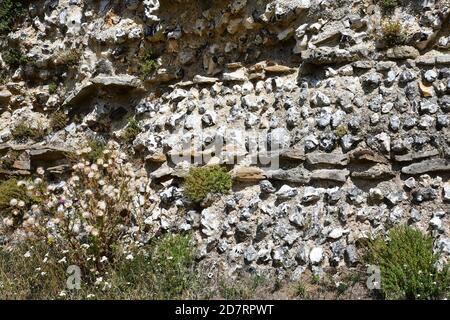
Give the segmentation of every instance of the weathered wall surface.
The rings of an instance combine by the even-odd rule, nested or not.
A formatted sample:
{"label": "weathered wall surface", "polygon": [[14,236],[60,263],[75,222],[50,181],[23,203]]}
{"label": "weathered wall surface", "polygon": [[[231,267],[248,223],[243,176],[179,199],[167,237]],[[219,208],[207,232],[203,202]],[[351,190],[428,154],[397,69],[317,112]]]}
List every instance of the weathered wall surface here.
{"label": "weathered wall surface", "polygon": [[[66,170],[63,150],[79,147],[88,137],[105,140],[117,139],[124,149],[128,147],[149,171],[158,207],[147,217],[154,228],[174,232],[193,230],[199,243],[198,256],[213,273],[224,270],[230,274],[242,270],[298,278],[307,267],[320,274],[327,266],[353,266],[359,262],[358,241],[384,232],[395,224],[407,223],[432,232],[436,247],[449,255],[450,149],[450,5],[448,1],[411,1],[387,12],[375,1],[352,1],[302,0],[168,1],[164,0],[124,1],[57,0],[32,2],[25,18],[17,22],[17,28],[1,35],[0,137],[3,175],[32,173],[41,164],[58,174]],[[224,136],[227,142],[246,142],[239,147],[206,159],[206,163],[219,163],[229,159],[237,159],[228,165],[236,180],[232,194],[215,197],[200,210],[183,198],[182,179],[191,164],[179,161],[179,152],[194,156],[211,154],[210,142],[217,136]],[[41,141],[16,141],[10,133],[24,119],[32,126],[48,127],[50,114],[61,109],[71,118],[66,128],[45,134]],[[283,146],[277,169],[252,160],[250,132],[257,132]],[[142,130],[129,147],[120,138],[130,116],[136,116]],[[5,62],[5,56],[15,46],[29,58],[28,63],[13,67]],[[144,55],[149,52],[159,68],[143,77],[139,70]],[[401,30],[390,43],[382,26],[390,22],[400,22]],[[182,141],[199,140],[202,150],[182,150]],[[21,156],[7,168],[5,159],[13,152]],[[76,52],[76,63],[70,63],[67,54]],[[50,82],[57,85],[57,90],[50,90]]]}

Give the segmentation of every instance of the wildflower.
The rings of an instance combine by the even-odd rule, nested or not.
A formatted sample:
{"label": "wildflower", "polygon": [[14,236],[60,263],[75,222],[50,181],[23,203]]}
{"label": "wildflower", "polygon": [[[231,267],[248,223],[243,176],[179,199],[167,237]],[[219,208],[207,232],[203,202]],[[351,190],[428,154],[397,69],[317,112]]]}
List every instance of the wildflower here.
{"label": "wildflower", "polygon": [[27,258],[31,257],[31,255],[30,251],[27,251],[24,255],[25,258]]}
{"label": "wildflower", "polygon": [[25,186],[26,184],[26,182],[21,180],[22,181],[18,181],[17,184],[20,188],[20,186]]}
{"label": "wildflower", "polygon": [[99,159],[98,158],[96,162],[97,164],[98,165],[103,165],[104,164],[104,160],[100,158]]}
{"label": "wildflower", "polygon": [[86,189],[88,190],[84,190],[86,191],[84,192],[86,196],[92,196],[93,194],[93,193],[90,189]]}
{"label": "wildflower", "polygon": [[9,218],[4,218],[3,220],[3,224],[9,227],[13,226],[14,223],[13,219]]}
{"label": "wildflower", "polygon": [[134,258],[132,254],[128,254],[125,258],[127,260],[133,260]]}
{"label": "wildflower", "polygon": [[22,200],[20,200],[17,204],[17,205],[19,208],[23,208],[25,206],[25,202]]}
{"label": "wildflower", "polygon": [[91,166],[91,170],[96,171],[98,171],[98,165],[96,164],[92,164]]}
{"label": "wildflower", "polygon": [[19,210],[15,210],[17,209],[13,210],[12,209],[12,214],[15,216],[19,215]]}
{"label": "wildflower", "polygon": [[44,181],[40,178],[37,178],[32,182],[36,185],[38,185],[42,183]]}
{"label": "wildflower", "polygon": [[97,205],[97,207],[101,210],[105,210],[106,208],[106,202],[104,201],[99,201]]}
{"label": "wildflower", "polygon": [[97,285],[101,284],[103,281],[103,277],[100,277],[96,278],[96,279],[94,284]]}
{"label": "wildflower", "polygon": [[91,216],[90,212],[85,211],[85,212],[82,213],[82,217],[86,219],[90,218]]}
{"label": "wildflower", "polygon": [[45,171],[42,167],[38,167],[36,171],[38,175],[44,175]]}
{"label": "wildflower", "polygon": [[90,179],[94,178],[95,174],[95,173],[91,171],[91,172],[88,173],[88,178]]}
{"label": "wildflower", "polygon": [[94,298],[96,296],[93,294],[89,294],[85,297],[88,299]]}
{"label": "wildflower", "polygon": [[105,185],[105,181],[102,179],[98,181],[98,184],[101,186]]}
{"label": "wildflower", "polygon": [[65,291],[64,290],[60,292],[59,295],[61,297],[65,297],[67,295]]}
{"label": "wildflower", "polygon": [[104,216],[104,212],[102,210],[98,210],[97,209],[96,214],[98,217],[103,217]]}
{"label": "wildflower", "polygon": [[108,260],[109,259],[105,256],[102,256],[100,260],[101,264],[102,263]]}
{"label": "wildflower", "polygon": [[95,228],[93,228],[91,232],[92,236],[97,237],[99,235],[99,231]]}
{"label": "wildflower", "polygon": [[65,257],[61,258],[63,259],[57,260],[59,261],[57,262],[62,264],[63,263],[67,263],[67,258]]}
{"label": "wildflower", "polygon": [[14,198],[10,200],[10,205],[11,207],[15,207],[18,203],[18,200]]}

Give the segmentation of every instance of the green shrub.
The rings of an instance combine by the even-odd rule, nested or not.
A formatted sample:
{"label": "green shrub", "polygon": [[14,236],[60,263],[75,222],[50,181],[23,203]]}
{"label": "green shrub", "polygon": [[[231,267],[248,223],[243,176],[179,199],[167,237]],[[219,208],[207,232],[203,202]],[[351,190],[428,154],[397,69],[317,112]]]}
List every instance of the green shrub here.
{"label": "green shrub", "polygon": [[450,279],[447,266],[441,271],[437,271],[436,264],[439,255],[433,253],[433,241],[431,237],[424,234],[420,231],[407,226],[400,226],[391,229],[388,235],[389,241],[380,238],[373,241],[369,242],[367,256],[369,263],[379,267],[381,271],[381,291],[386,299],[433,299],[442,298],[448,291],[449,283]]}
{"label": "green shrub", "polygon": [[232,180],[230,174],[224,169],[219,166],[205,166],[207,167],[191,168],[185,180],[184,187],[184,193],[189,199],[195,203],[199,203],[210,193],[226,193],[232,188]]}
{"label": "green shrub", "polygon": [[389,22],[385,22],[382,26],[382,39],[387,46],[392,46],[399,45],[403,44],[406,40],[406,37],[405,32],[400,22],[396,21],[391,21]]}
{"label": "green shrub", "polygon": [[13,178],[0,182],[0,213],[2,216],[7,215],[13,210],[13,208],[10,203],[11,199],[15,199],[18,201],[24,201],[26,208],[33,204],[41,202],[38,197],[30,196],[27,191],[24,185],[18,185],[18,181]]}
{"label": "green shrub", "polygon": [[62,129],[66,127],[68,122],[68,117],[64,112],[60,111],[55,111],[57,112],[52,113],[50,117],[50,125],[53,131],[57,131]]}
{"label": "green shrub", "polygon": [[48,86],[48,90],[49,94],[54,94],[56,93],[58,88],[56,84],[54,83],[50,83]]}
{"label": "green shrub", "polygon": [[138,123],[134,118],[130,118],[128,121],[127,127],[125,129],[123,133],[122,137],[127,143],[131,143],[135,140],[136,136],[140,133],[140,128]]}
{"label": "green shrub", "polygon": [[22,120],[19,124],[15,126],[13,130],[11,132],[12,138],[20,142],[24,142],[30,139],[36,141],[40,140],[44,137],[46,133],[42,126],[39,123],[37,128],[35,128],[31,127],[29,123],[25,120]]}
{"label": "green shrub", "polygon": [[24,66],[30,62],[30,59],[18,48],[13,48],[15,49],[11,49],[4,54],[3,57],[4,62],[9,66],[14,69],[16,69],[20,67],[20,66]]}
{"label": "green shrub", "polygon": [[0,3],[0,33],[8,32],[11,31],[14,24],[17,20],[25,14],[25,8],[24,1],[16,0],[2,0]]}
{"label": "green shrub", "polygon": [[141,57],[141,61],[139,65],[139,72],[142,80],[143,79],[144,80],[150,76],[159,68],[159,64],[157,61],[157,57],[152,51],[148,51]]}
{"label": "green shrub", "polygon": [[92,150],[86,156],[89,161],[94,162],[103,156],[103,152],[106,148],[106,144],[101,141],[95,139],[91,139],[88,143],[88,147]]}

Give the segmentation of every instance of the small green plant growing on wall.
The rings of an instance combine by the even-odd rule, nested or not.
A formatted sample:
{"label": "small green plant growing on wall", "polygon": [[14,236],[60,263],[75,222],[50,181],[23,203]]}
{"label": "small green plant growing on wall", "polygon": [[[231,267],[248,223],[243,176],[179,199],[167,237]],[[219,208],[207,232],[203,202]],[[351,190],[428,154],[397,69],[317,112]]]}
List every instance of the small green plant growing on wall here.
{"label": "small green plant growing on wall", "polygon": [[397,7],[400,6],[400,1],[398,0],[380,0],[379,2],[382,8],[387,9],[392,9]]}
{"label": "small green plant growing on wall", "polygon": [[141,79],[145,80],[146,79],[150,76],[159,68],[159,64],[157,60],[157,56],[150,50],[145,53],[141,58],[139,65],[139,71]]}
{"label": "small green plant growing on wall", "polygon": [[55,61],[57,65],[66,65],[70,67],[73,67],[78,65],[81,58],[82,53],[80,49],[73,48],[73,49],[64,50],[58,54]]}
{"label": "small green plant growing on wall", "polygon": [[57,131],[62,129],[66,127],[68,122],[68,116],[62,111],[57,111],[53,113],[52,113],[50,117],[50,125],[53,131]]}
{"label": "small green plant growing on wall", "polygon": [[131,143],[135,140],[136,136],[140,133],[140,128],[137,120],[133,118],[129,118],[127,126],[124,130],[122,137],[127,143]]}
{"label": "small green plant growing on wall", "polygon": [[382,39],[384,43],[388,46],[392,46],[404,44],[406,40],[406,36],[405,31],[400,22],[396,21],[388,21],[390,22],[385,22],[382,26]]}
{"label": "small green plant growing on wall", "polygon": [[185,180],[184,187],[184,192],[188,199],[195,203],[200,203],[210,193],[226,193],[232,188],[232,180],[230,174],[223,168],[219,166],[205,166],[207,167],[191,168]]}
{"label": "small green plant growing on wall", "polygon": [[29,122],[25,121],[27,120],[23,120],[17,124],[11,132],[12,138],[20,142],[24,142],[30,139],[36,141],[40,140],[44,137],[46,133],[44,128],[39,123],[37,127],[32,127]]}
{"label": "small green plant growing on wall", "polygon": [[6,64],[11,68],[16,69],[20,67],[20,66],[24,66],[27,65],[30,61],[30,59],[24,54],[20,48],[13,48],[15,49],[11,49],[4,54],[3,55],[3,59]]}
{"label": "small green plant growing on wall", "polygon": [[386,299],[438,299],[444,297],[448,292],[450,281],[448,266],[445,266],[441,271],[437,269],[436,265],[439,255],[433,252],[433,240],[430,236],[408,226],[397,226],[389,231],[387,241],[381,237],[369,242],[367,256],[368,262],[380,268],[381,274],[381,292]]}
{"label": "small green plant growing on wall", "polygon": [[25,14],[25,1],[17,0],[0,0],[0,33],[8,32],[11,31],[16,21]]}

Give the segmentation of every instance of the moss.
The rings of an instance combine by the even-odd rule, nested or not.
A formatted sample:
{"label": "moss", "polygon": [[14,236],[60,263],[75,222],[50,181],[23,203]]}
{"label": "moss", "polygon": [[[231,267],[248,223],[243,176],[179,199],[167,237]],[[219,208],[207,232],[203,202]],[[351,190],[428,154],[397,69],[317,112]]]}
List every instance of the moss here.
{"label": "moss", "polygon": [[3,57],[4,62],[11,68],[16,69],[20,67],[20,66],[24,66],[28,64],[31,60],[22,52],[20,48],[13,48],[15,49],[11,49],[4,54]]}
{"label": "moss", "polygon": [[134,118],[130,118],[128,121],[127,127],[125,129],[123,133],[122,137],[127,143],[131,143],[135,140],[136,136],[140,133],[140,128],[138,123]]}
{"label": "moss", "polygon": [[150,50],[143,55],[140,60],[141,60],[139,64],[139,71],[141,79],[144,80],[148,78],[150,76],[159,68],[159,64],[157,61],[157,56]]}
{"label": "moss", "polygon": [[26,1],[14,0],[2,0],[0,3],[0,33],[3,33],[11,31],[14,25],[18,19],[25,15],[26,11],[25,9]]}
{"label": "moss", "polygon": [[191,168],[185,180],[184,187],[184,193],[193,203],[199,203],[210,193],[226,193],[232,188],[232,180],[230,174],[224,169],[219,166],[205,166],[207,167]]}
{"label": "moss", "polygon": [[338,126],[336,129],[335,133],[337,137],[341,138],[348,134],[348,131],[346,127],[344,126]]}
{"label": "moss", "polygon": [[384,43],[388,46],[392,46],[404,44],[406,40],[406,35],[404,30],[400,22],[396,21],[388,21],[390,22],[385,22],[382,26],[382,39]]}
{"label": "moss", "polygon": [[39,123],[37,128],[35,128],[31,127],[29,123],[27,121],[23,120],[18,124],[14,128],[11,132],[12,137],[16,140],[22,142],[24,142],[30,139],[36,141],[40,140],[44,137],[46,133],[45,131]]}
{"label": "moss", "polygon": [[381,291],[386,299],[436,299],[444,297],[448,292],[450,278],[447,265],[442,271],[437,270],[436,265],[439,256],[433,252],[433,240],[430,236],[408,226],[399,226],[390,230],[388,236],[388,242],[381,238],[369,242],[367,250],[367,256],[368,262],[380,268],[381,274]]}
{"label": "moss", "polygon": [[53,131],[57,131],[62,129],[66,127],[68,122],[68,117],[64,112],[60,111],[55,111],[57,112],[52,113],[50,117],[50,125]]}

